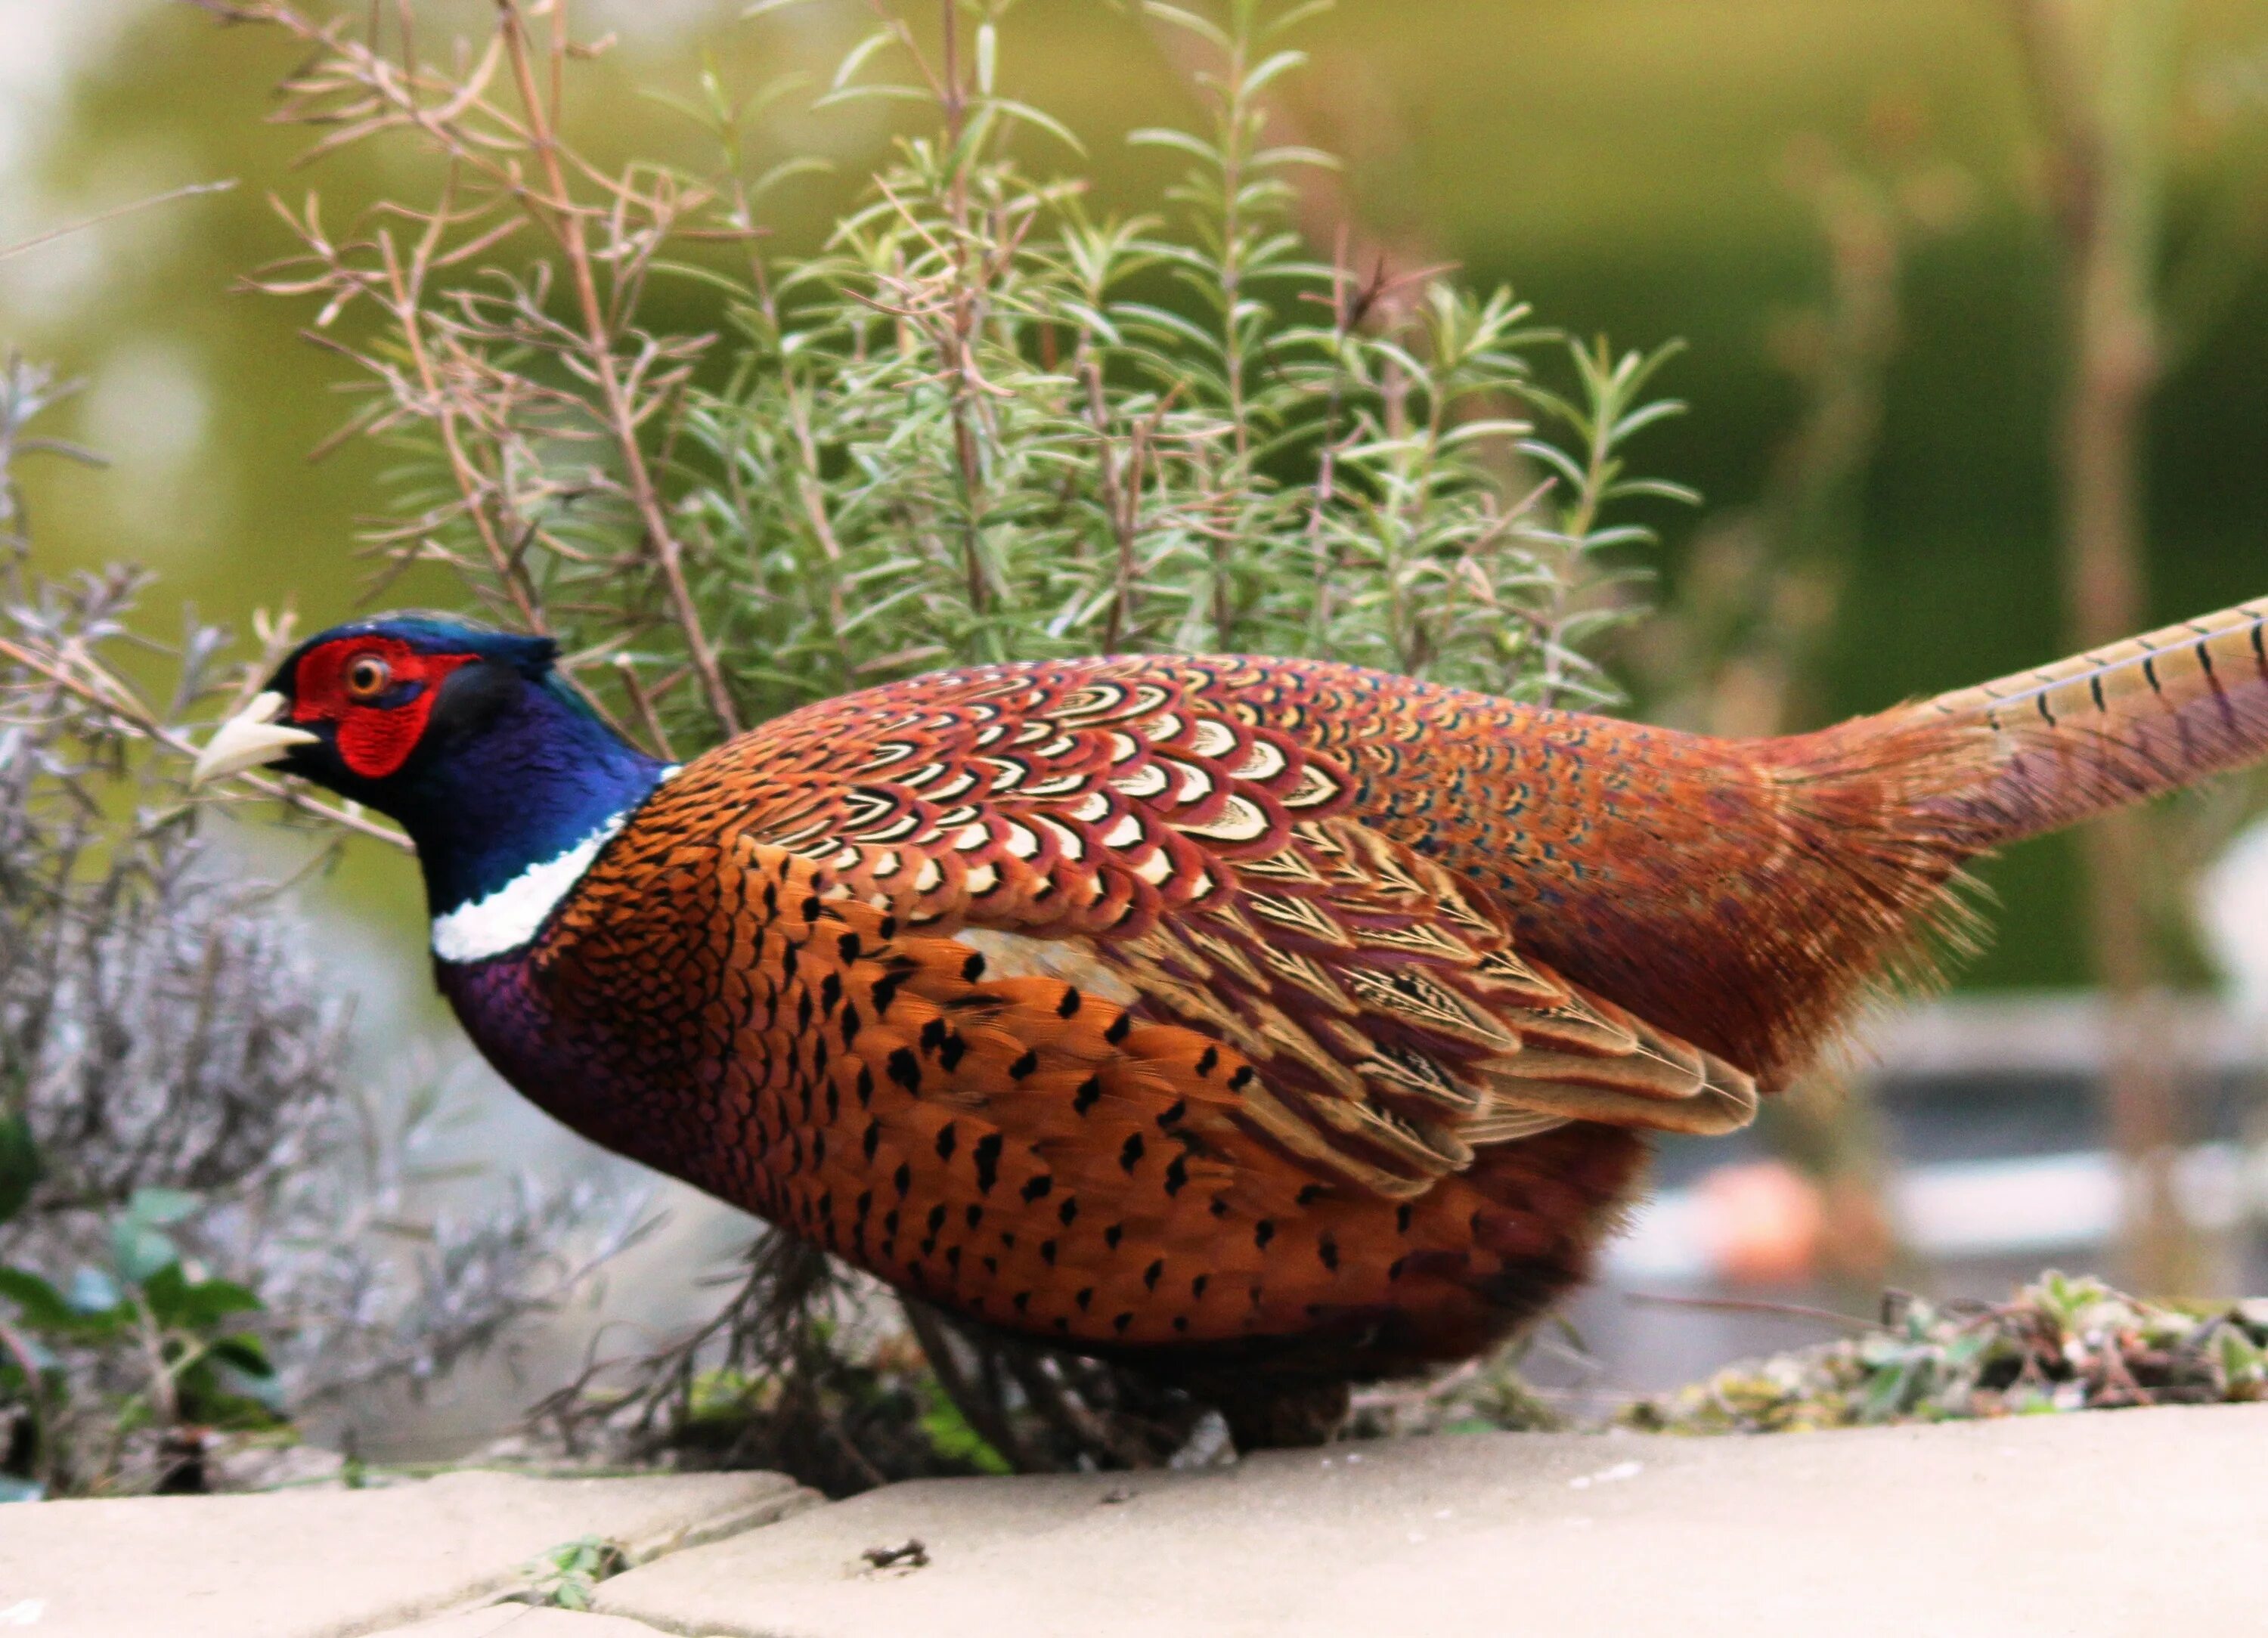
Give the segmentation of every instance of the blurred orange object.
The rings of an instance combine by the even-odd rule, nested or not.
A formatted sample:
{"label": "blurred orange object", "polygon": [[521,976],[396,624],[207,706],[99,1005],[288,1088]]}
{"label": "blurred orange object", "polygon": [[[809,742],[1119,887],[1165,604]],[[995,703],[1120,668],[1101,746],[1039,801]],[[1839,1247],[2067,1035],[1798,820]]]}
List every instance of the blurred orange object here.
{"label": "blurred orange object", "polygon": [[1824,1273],[1837,1281],[1868,1288],[1881,1287],[1889,1276],[1899,1254],[1898,1240],[1880,1183],[1870,1175],[1845,1172],[1827,1178],[1821,1186],[1824,1216],[1821,1254]]}
{"label": "blurred orange object", "polygon": [[1766,1161],[1718,1168],[1703,1177],[1696,1189],[1711,1264],[1720,1278],[1737,1282],[1783,1284],[1805,1282],[1816,1273],[1826,1225],[1825,1207],[1818,1186],[1782,1162]]}

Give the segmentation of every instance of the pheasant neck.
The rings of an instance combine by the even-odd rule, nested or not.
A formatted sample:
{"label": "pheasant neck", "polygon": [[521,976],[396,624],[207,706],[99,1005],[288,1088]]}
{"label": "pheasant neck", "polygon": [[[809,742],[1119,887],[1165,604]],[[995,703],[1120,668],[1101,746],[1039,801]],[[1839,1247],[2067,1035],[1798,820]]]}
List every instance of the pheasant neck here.
{"label": "pheasant neck", "polygon": [[517,690],[517,698],[430,760],[394,806],[416,847],[427,889],[435,954],[446,962],[471,962],[501,955],[526,944],[581,877],[608,838],[672,769],[625,744],[561,684]]}
{"label": "pheasant neck", "polygon": [[477,962],[514,951],[530,944],[559,902],[568,895],[628,816],[629,808],[607,819],[584,839],[560,855],[534,863],[491,892],[433,914],[431,941],[434,954],[443,961],[461,964]]}

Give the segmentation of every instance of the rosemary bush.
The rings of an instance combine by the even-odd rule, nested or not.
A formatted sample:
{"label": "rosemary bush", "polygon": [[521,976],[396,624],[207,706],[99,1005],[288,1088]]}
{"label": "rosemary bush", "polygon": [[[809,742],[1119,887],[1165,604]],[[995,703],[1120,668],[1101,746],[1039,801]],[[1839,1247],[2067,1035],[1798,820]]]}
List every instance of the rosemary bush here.
{"label": "rosemary bush", "polygon": [[[1630,441],[1679,406],[1649,395],[1661,358],[1556,335],[1507,292],[1476,296],[1435,275],[1318,257],[1292,222],[1327,156],[1278,137],[1269,95],[1304,60],[1290,39],[1315,4],[1139,5],[1136,16],[1193,70],[1201,124],[1135,134],[1181,168],[1155,209],[1115,215],[1090,197],[1078,136],[1011,92],[1011,0],[936,0],[915,23],[886,6],[818,99],[895,110],[898,138],[814,253],[771,251],[760,217],[768,192],[807,165],[764,152],[756,117],[783,87],[731,88],[711,74],[677,107],[712,138],[710,168],[597,165],[576,147],[571,89],[580,56],[565,4],[498,0],[488,39],[419,55],[407,5],[318,11],[290,0],[199,0],[225,19],[282,29],[306,48],[273,117],[316,132],[314,152],[382,141],[421,154],[435,187],[334,225],[319,195],[278,209],[298,248],[251,277],[257,289],[313,305],[309,336],[338,353],[361,402],[337,437],[379,438],[399,452],[384,517],[364,536],[376,594],[413,565],[445,565],[473,609],[563,638],[565,666],[625,731],[676,758],[798,703],[938,666],[1109,651],[1253,651],[1336,657],[1550,702],[1601,703],[1613,693],[1586,647],[1629,606],[1633,548],[1652,540],[1632,503],[1690,498],[1627,466]],[[813,1260],[772,1247],[720,1319],[603,1392],[586,1382],[546,1407],[571,1443],[598,1418],[699,1458],[779,1460],[836,1490],[935,1466],[1162,1460],[1190,1436],[1186,1410],[1102,1368],[952,1333],[933,1313],[908,1311],[935,1381],[842,1356],[843,1306]],[[710,319],[697,332],[652,320],[659,281]],[[729,1401],[740,1432],[719,1440],[714,1412]]]}
{"label": "rosemary bush", "polygon": [[[1615,593],[1648,533],[1627,503],[1686,492],[1626,470],[1629,440],[1678,406],[1646,395],[1660,355],[1619,354],[1541,329],[1506,291],[1479,297],[1427,274],[1358,270],[1314,258],[1289,224],[1302,173],[1329,158],[1269,139],[1268,88],[1302,62],[1281,37],[1312,11],[1239,1],[1220,18],[1155,3],[1143,11],[1206,52],[1204,129],[1136,133],[1188,164],[1156,213],[1101,217],[1076,173],[1078,140],[1049,115],[1001,92],[1006,3],[946,0],[928,42],[892,15],[846,57],[822,105],[871,99],[920,112],[817,254],[767,255],[757,209],[794,163],[762,168],[744,128],[771,92],[737,98],[711,77],[684,110],[714,136],[718,168],[698,176],[639,162],[609,174],[575,153],[562,90],[576,55],[563,7],[500,6],[496,35],[457,66],[389,56],[380,37],[289,4],[209,4],[231,18],[287,29],[314,53],[284,87],[280,118],[323,130],[320,147],[393,138],[443,161],[433,197],[386,204],[335,234],[317,199],[284,211],[302,250],[256,275],[261,289],[318,301],[311,335],[342,352],[365,398],[345,433],[387,437],[404,451],[389,515],[364,543],[387,572],[440,562],[490,613],[564,636],[571,665],[640,731],[696,748],[759,716],[893,676],[964,662],[1155,649],[1328,655],[1529,697],[1595,703],[1612,694],[1583,645],[1628,603]],[[658,279],[692,281],[712,297],[713,330],[659,333],[643,317]]]}

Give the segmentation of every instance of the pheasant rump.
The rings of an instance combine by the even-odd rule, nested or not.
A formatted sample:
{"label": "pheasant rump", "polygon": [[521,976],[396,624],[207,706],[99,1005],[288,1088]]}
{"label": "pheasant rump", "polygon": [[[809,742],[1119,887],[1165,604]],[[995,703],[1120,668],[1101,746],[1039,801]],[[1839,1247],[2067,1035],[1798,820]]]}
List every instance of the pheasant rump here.
{"label": "pheasant rump", "polygon": [[307,643],[203,753],[201,777],[271,761],[394,817],[416,841],[429,892],[437,981],[482,1052],[527,1097],[590,1139],[688,1181],[966,1318],[1142,1366],[1226,1406],[1242,1437],[1265,1436],[1267,1403],[1466,1356],[1491,1345],[1577,1281],[1639,1182],[1649,1132],[1723,1133],[1742,1127],[1927,928],[1961,863],[1990,848],[2251,759],[2268,748],[2268,599],[2034,672],[1798,738],[1735,743],[1545,709],[1330,663],[1152,656],[997,666],[924,677],[798,710],[676,768],[623,744],[555,671],[550,643],[409,615],[335,628]]}

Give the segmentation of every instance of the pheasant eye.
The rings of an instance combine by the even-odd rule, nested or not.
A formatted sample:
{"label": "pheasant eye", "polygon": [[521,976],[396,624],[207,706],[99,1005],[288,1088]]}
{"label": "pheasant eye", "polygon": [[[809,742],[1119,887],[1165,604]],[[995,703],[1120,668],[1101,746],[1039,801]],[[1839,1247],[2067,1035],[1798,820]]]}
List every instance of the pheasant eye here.
{"label": "pheasant eye", "polygon": [[351,699],[364,702],[372,701],[385,690],[391,679],[391,670],[386,661],[374,655],[363,655],[350,662],[345,675],[345,689]]}

